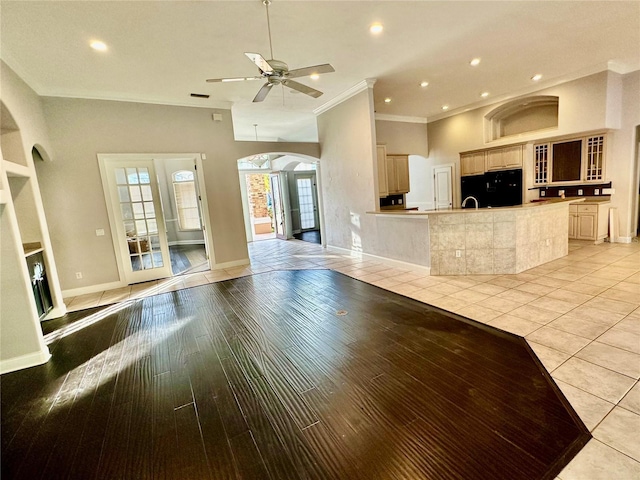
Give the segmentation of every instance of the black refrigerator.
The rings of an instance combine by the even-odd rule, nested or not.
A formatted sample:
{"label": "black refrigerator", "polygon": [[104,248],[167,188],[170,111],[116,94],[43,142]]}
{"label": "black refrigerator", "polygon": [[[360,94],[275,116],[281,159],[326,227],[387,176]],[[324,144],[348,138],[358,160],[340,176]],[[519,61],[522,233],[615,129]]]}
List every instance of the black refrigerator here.
{"label": "black refrigerator", "polygon": [[[488,172],[482,175],[468,176],[462,177],[461,182],[461,186],[462,200],[469,196],[475,197],[479,203],[479,207],[495,207],[519,205],[522,204],[523,195],[522,188],[522,169],[507,170]],[[475,203],[472,201],[468,201],[465,208],[475,208]]]}

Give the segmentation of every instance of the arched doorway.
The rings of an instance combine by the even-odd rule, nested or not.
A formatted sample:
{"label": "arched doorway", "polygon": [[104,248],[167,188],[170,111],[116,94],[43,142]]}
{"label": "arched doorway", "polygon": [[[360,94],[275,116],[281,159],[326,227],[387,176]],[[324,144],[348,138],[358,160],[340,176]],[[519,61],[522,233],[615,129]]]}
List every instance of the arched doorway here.
{"label": "arched doorway", "polygon": [[321,209],[317,178],[318,160],[287,154],[257,154],[238,160],[238,166],[247,241],[251,242],[276,238],[283,239],[295,238],[321,244]]}

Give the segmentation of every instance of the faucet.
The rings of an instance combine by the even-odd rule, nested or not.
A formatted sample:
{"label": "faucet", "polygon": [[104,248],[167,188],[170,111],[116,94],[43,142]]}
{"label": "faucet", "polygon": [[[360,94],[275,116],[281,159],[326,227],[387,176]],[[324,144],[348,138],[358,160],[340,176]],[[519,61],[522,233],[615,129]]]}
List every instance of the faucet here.
{"label": "faucet", "polygon": [[467,200],[471,199],[475,201],[475,208],[477,211],[478,207],[478,201],[475,197],[471,196],[467,196],[463,201],[461,205],[462,208],[464,208],[466,204]]}

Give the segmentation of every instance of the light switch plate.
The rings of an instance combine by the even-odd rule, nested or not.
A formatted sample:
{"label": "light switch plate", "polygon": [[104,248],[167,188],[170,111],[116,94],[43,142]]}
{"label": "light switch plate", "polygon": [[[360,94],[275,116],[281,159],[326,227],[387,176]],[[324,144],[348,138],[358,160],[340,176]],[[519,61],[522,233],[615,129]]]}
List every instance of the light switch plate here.
{"label": "light switch plate", "polygon": [[104,236],[105,234],[105,230],[103,229],[96,229],[95,234],[96,232],[96,236]]}
{"label": "light switch plate", "polygon": [[583,189],[578,189],[578,195],[581,196],[583,195]]}
{"label": "light switch plate", "polygon": [[594,189],[594,195],[600,195],[600,189]]}

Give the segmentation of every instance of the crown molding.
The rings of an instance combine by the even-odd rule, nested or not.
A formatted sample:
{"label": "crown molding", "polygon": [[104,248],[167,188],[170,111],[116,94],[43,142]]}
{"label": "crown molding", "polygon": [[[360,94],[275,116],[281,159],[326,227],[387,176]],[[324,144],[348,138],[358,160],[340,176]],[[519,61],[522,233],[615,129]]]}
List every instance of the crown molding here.
{"label": "crown molding", "polygon": [[316,116],[321,114],[340,104],[354,96],[368,89],[373,88],[373,87],[377,79],[365,79],[347,90],[338,95],[322,105],[313,110],[313,112]]}
{"label": "crown molding", "polygon": [[381,114],[375,113],[375,120],[383,121],[398,122],[406,123],[427,124],[428,122],[427,117],[407,116],[387,114]]}

